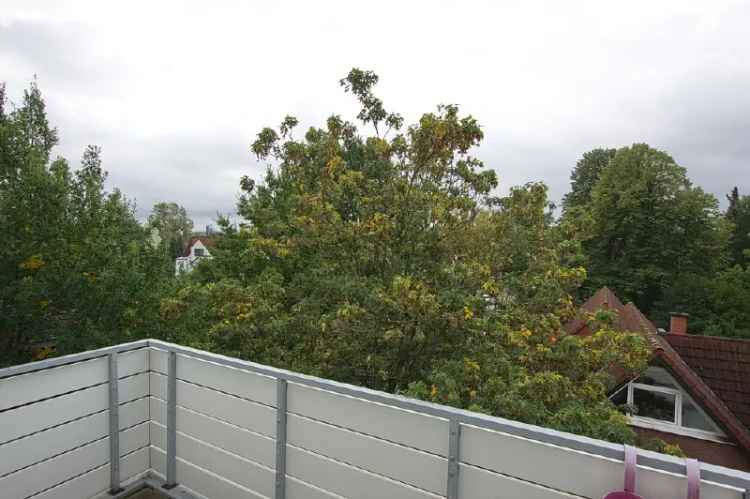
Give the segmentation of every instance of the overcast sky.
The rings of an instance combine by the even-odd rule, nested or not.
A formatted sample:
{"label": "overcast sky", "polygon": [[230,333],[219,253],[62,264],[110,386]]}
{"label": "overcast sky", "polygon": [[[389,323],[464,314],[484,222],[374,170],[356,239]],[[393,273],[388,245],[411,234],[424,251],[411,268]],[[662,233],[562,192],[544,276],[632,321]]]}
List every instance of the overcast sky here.
{"label": "overcast sky", "polygon": [[2,0],[0,7],[0,80],[6,81],[11,98],[17,101],[33,75],[37,75],[52,121],[61,131],[58,153],[77,163],[86,144],[100,144],[111,183],[137,202],[140,216],[145,216],[155,201],[166,200],[184,204],[200,228],[220,213],[233,212],[242,174],[260,178],[265,167],[250,154],[249,145],[262,126],[277,125],[285,114],[295,114],[304,126],[319,125],[333,112],[354,119],[356,104],[336,84],[353,66],[376,71],[382,79],[376,91],[389,109],[400,112],[411,122],[440,103],[455,103],[482,123],[486,138],[477,155],[498,172],[502,189],[534,180],[546,181],[556,201],[568,190],[570,170],[584,151],[601,146],[616,147],[642,141],[670,152],[696,183],[721,198],[735,185],[750,193],[750,2],[746,1],[483,1],[335,1],[58,2]]}

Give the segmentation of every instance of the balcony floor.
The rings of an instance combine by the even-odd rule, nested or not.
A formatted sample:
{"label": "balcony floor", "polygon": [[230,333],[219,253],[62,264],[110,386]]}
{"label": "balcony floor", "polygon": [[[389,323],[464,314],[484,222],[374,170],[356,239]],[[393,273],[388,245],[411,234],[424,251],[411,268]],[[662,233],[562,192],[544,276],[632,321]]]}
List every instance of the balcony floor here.
{"label": "balcony floor", "polygon": [[136,493],[130,496],[129,499],[163,499],[164,496],[152,490],[143,490]]}

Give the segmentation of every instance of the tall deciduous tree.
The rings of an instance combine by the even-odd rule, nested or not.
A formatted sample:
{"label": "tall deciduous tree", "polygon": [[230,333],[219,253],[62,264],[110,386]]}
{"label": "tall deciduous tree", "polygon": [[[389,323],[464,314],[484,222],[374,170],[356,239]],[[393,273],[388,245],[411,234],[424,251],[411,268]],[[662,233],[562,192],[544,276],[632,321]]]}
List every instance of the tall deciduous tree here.
{"label": "tall deciduous tree", "polygon": [[657,304],[660,313],[658,317],[666,323],[669,311],[682,308],[690,311],[690,333],[716,336],[737,337],[750,339],[750,268],[736,265],[711,276],[691,274],[682,274],[666,291],[663,301]]}
{"label": "tall deciduous tree", "polygon": [[719,211],[716,198],[691,184],[684,168],[680,166],[666,153],[652,148],[645,144],[636,144],[619,150],[602,171],[599,179],[593,189],[590,211],[593,222],[591,237],[584,245],[590,260],[590,274],[593,287],[608,285],[632,300],[647,314],[680,274],[712,275],[726,265],[726,247],[729,228]]}
{"label": "tall deciduous tree", "polygon": [[560,323],[574,312],[571,294],[586,276],[578,264],[581,247],[565,239],[564,227],[552,227],[545,185],[533,184],[513,189],[508,197],[496,198],[491,194],[498,180],[472,153],[484,134],[474,118],[461,115],[456,105],[442,106],[408,127],[374,95],[375,73],[353,69],[341,82],[345,91],[353,93],[362,106],[358,118],[374,130],[372,134],[335,114],[321,128],[310,128],[299,138],[294,137],[296,118],[286,117],[280,127],[261,130],[251,149],[270,165],[264,181],[258,185],[246,177],[240,182],[244,192],[237,210],[248,222],[238,231],[226,229],[213,260],[189,278],[193,281],[162,303],[162,315],[174,339],[263,362],[390,391],[405,391],[418,396],[618,441],[630,441],[634,438],[624,419],[606,399],[608,369],[618,362],[633,370],[643,365],[648,352],[639,336],[616,333],[605,327],[588,339],[564,336]]}
{"label": "tall deciduous tree", "polygon": [[174,202],[161,202],[154,205],[151,213],[148,218],[148,224],[150,228],[156,230],[162,243],[168,247],[170,255],[174,258],[180,255],[191,236],[193,228],[193,222],[189,217],[185,208]]}
{"label": "tall deciduous tree", "polygon": [[571,184],[571,188],[570,192],[566,194],[563,200],[563,208],[566,210],[576,207],[587,206],[591,201],[591,196],[593,189],[600,177],[602,172],[616,153],[616,149],[607,149],[597,148],[585,153],[581,159],[577,162],[570,176]]}

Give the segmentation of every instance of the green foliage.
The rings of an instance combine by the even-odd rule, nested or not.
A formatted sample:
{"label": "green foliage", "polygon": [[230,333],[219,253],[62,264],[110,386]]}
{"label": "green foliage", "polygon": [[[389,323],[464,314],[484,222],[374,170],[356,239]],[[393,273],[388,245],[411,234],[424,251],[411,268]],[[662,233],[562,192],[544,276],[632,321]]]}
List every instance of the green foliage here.
{"label": "green foliage", "polygon": [[657,305],[660,311],[664,311],[656,318],[667,324],[669,311],[682,309],[690,311],[690,334],[700,334],[743,338],[750,339],[750,268],[736,265],[719,272],[713,276],[686,274],[679,276],[667,290],[663,301]]}
{"label": "green foliage", "polygon": [[716,198],[690,183],[684,168],[676,164],[669,155],[643,144],[636,144],[619,150],[601,172],[591,194],[591,201],[586,208],[591,224],[584,246],[589,261],[590,289],[608,285],[625,297],[633,300],[644,313],[649,313],[657,301],[661,300],[665,289],[679,276],[687,273],[706,276],[712,275],[726,266],[726,247],[730,228],[719,212]]}
{"label": "green foliage", "polygon": [[614,410],[607,397],[610,379],[609,373],[616,365],[633,372],[643,368],[646,350],[643,340],[637,336],[618,333],[607,327],[599,327],[596,334],[587,337],[561,336],[553,324],[540,323],[533,331],[524,327],[517,331],[498,336],[487,342],[470,357],[438,361],[426,381],[419,381],[411,384],[407,393],[436,402],[504,416],[513,419],[617,442],[634,442],[634,435],[627,426],[625,416]]}
{"label": "green foliage", "polygon": [[725,215],[728,221],[733,224],[730,246],[730,254],[732,264],[746,266],[750,263],[750,196],[746,195],[740,196],[738,188],[736,186],[727,197],[729,204]]}
{"label": "green foliage", "polygon": [[471,154],[484,136],[478,122],[452,105],[441,106],[406,128],[400,115],[388,111],[372,91],[378,76],[354,68],[340,84],[362,104],[358,119],[375,130],[371,136],[335,114],[320,128],[312,127],[298,140],[292,136],[298,120],[287,116],[278,129],[262,129],[251,150],[270,165],[264,181],[258,185],[245,176],[240,183],[243,193],[237,209],[247,222],[237,231],[224,222],[224,233],[212,253],[215,257],[186,278],[180,289],[161,302],[163,326],[171,339],[252,360],[379,389],[395,391],[617,441],[632,441],[634,437],[623,417],[605,397],[610,368],[615,364],[634,370],[643,367],[648,351],[642,338],[605,329],[586,339],[565,336],[560,324],[575,311],[571,295],[585,279],[580,243],[570,239],[576,224],[553,225],[546,186],[536,183],[512,189],[507,197],[492,196],[498,178]]}
{"label": "green foliage", "polygon": [[684,458],[686,455],[678,445],[665,443],[662,439],[656,438],[650,438],[639,435],[636,441],[637,447],[644,449]]}
{"label": "green foliage", "polygon": [[563,207],[566,211],[576,207],[582,207],[588,205],[591,201],[592,192],[601,175],[602,172],[616,154],[617,149],[603,149],[599,148],[586,152],[583,156],[576,164],[570,176],[571,184],[571,191],[564,196],[563,203]]}
{"label": "green foliage", "polygon": [[135,218],[132,207],[118,190],[109,193],[104,190],[105,173],[102,169],[99,148],[91,145],[84,151],[81,167],[73,172],[63,158],[50,161],[51,151],[57,141],[57,131],[48,124],[43,100],[36,84],[32,83],[21,106],[8,112],[4,108],[0,115],[0,231],[4,236],[0,251],[0,364],[28,361],[35,344],[53,341],[61,354],[143,336],[158,323],[158,284],[169,268],[166,256],[150,249],[145,243],[145,233]]}
{"label": "green foliage", "polygon": [[171,258],[176,258],[181,255],[183,250],[190,240],[193,228],[193,221],[188,217],[186,209],[173,202],[161,202],[154,205],[151,213],[148,218],[148,228],[156,232],[158,236],[159,243],[165,245]]}
{"label": "green foliage", "polygon": [[715,199],[690,183],[683,168],[676,164],[667,154],[642,144],[618,150],[597,149],[585,154],[571,176],[571,192],[565,196],[565,211],[560,224],[572,240],[583,241],[584,265],[589,269],[589,278],[581,297],[588,297],[592,291],[604,285],[614,288],[623,297],[633,301],[659,325],[667,326],[670,311],[681,310],[690,312],[690,333],[750,338],[750,286],[747,275],[747,263],[750,256],[750,196],[741,196],[735,187],[727,198],[730,204],[722,217]]}

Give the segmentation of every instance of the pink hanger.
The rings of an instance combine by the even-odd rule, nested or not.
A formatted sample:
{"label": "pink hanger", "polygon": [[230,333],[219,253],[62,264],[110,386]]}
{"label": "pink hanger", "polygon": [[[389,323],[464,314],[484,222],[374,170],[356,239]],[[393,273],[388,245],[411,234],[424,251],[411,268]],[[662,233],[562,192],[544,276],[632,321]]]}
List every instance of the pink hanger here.
{"label": "pink hanger", "polygon": [[686,459],[686,469],[688,485],[687,499],[699,499],[700,493],[700,465],[698,461],[694,459]]}
{"label": "pink hanger", "polygon": [[636,448],[626,445],[625,448],[625,463],[624,486],[624,490],[610,493],[605,496],[604,499],[642,499],[641,497],[635,494],[636,474],[637,454]]}
{"label": "pink hanger", "polygon": [[[637,450],[633,447],[625,445],[625,457],[624,490],[610,493],[605,496],[604,499],[643,499],[635,494],[637,459]],[[700,495],[700,465],[698,461],[694,459],[686,459],[686,471],[688,484],[687,491],[687,499],[699,499]]]}

